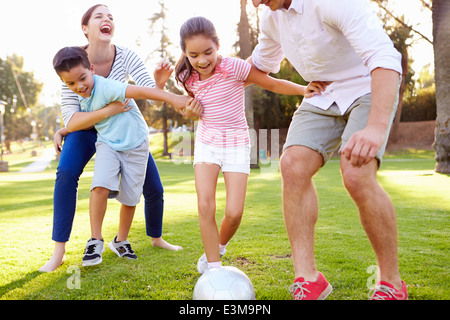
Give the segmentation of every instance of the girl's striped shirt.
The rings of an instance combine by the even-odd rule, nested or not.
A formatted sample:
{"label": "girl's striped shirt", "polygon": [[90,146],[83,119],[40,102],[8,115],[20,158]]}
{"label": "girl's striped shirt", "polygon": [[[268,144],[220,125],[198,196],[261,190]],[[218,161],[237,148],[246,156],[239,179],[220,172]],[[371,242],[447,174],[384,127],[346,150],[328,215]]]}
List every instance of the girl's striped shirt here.
{"label": "girl's striped shirt", "polygon": [[200,117],[198,126],[196,132],[196,139],[206,144],[221,148],[226,147],[237,147],[248,146],[250,141],[249,137],[248,126],[245,115],[245,107],[244,84],[248,76],[251,69],[251,65],[245,61],[238,58],[228,57],[222,59],[221,63],[216,66],[214,74],[208,79],[201,81],[197,72],[193,69],[191,75],[186,82],[186,86],[200,102],[203,108],[203,112]]}

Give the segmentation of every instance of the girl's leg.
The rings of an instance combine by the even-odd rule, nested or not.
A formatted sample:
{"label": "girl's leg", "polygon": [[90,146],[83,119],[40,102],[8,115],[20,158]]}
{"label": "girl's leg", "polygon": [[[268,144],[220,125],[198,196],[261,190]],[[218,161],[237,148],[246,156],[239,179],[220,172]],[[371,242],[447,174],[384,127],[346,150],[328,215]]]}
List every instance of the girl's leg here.
{"label": "girl's leg", "polygon": [[54,203],[53,226],[53,231],[52,238],[55,242],[55,247],[52,256],[48,262],[38,270],[45,272],[53,271],[57,268],[64,262],[65,248],[65,244],[69,239],[72,228],[76,207],[78,180],[85,166],[95,153],[95,143],[97,138],[97,134],[95,130],[88,130],[84,131],[78,131],[71,133],[65,137],[64,143],[58,165],[54,190],[53,205]]}
{"label": "girl's leg", "polygon": [[106,212],[107,204],[108,197],[110,190],[102,187],[95,187],[91,192],[89,207],[90,215],[91,234],[91,238],[101,240],[103,239],[102,234],[102,226],[104,218]]}
{"label": "girl's leg", "polygon": [[220,169],[219,165],[204,163],[199,163],[194,166],[195,172],[195,180],[198,202],[199,226],[204,249],[208,263],[209,262],[220,262],[219,247],[219,235],[215,218],[216,205],[215,200],[217,181]]}
{"label": "girl's leg", "polygon": [[164,190],[156,164],[150,152],[149,154],[145,180],[143,188],[143,193],[145,201],[145,211],[146,229],[147,235],[152,238],[152,245],[156,247],[160,247],[171,250],[181,250],[182,246],[173,245],[162,239],[162,229],[164,205],[164,197],[163,199]]}
{"label": "girl's leg", "polygon": [[128,236],[133,220],[135,212],[136,206],[128,206],[123,204],[121,205],[120,216],[119,227],[117,237],[116,239],[118,243],[119,242],[127,240]]}
{"label": "girl's leg", "polygon": [[226,202],[225,215],[221,224],[219,236],[219,243],[222,245],[226,245],[236,232],[240,224],[244,209],[247,185],[248,175],[244,173],[234,172],[223,172],[226,189]]}

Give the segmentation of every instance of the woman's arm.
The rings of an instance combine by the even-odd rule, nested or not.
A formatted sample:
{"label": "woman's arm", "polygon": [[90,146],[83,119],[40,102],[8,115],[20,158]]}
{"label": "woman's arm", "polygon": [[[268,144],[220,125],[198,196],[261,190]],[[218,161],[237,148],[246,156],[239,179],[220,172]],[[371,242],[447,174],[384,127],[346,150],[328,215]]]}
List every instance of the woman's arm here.
{"label": "woman's arm", "polygon": [[156,84],[160,89],[164,89],[167,82],[174,70],[174,69],[170,61],[166,58],[165,58],[158,63],[154,71],[154,79]]}
{"label": "woman's arm", "polygon": [[65,128],[60,128],[54,135],[54,146],[55,152],[59,155],[60,155],[62,148],[64,137],[69,134],[69,131]]}

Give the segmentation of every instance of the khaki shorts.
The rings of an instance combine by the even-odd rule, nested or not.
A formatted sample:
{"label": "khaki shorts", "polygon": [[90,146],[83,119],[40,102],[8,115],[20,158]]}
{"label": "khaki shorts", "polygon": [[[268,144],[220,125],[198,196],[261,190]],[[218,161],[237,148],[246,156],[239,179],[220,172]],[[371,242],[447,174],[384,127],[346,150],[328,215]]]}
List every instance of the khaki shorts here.
{"label": "khaki shorts", "polygon": [[147,137],[144,142],[138,147],[134,149],[126,151],[115,151],[110,146],[103,142],[99,141],[96,142],[96,154],[94,168],[94,175],[91,187],[91,191],[96,187],[102,187],[110,190],[109,198],[116,198],[121,203],[128,206],[135,206],[139,203],[143,190],[143,185],[145,180],[146,170],[149,154],[149,143]]}
{"label": "khaki shorts", "polygon": [[[361,130],[366,126],[371,106],[371,94],[367,94],[357,99],[342,116],[339,109],[335,102],[329,109],[324,110],[314,106],[304,101],[294,114],[283,149],[284,150],[291,146],[297,145],[307,147],[320,153],[323,158],[323,165],[327,162],[335,151],[341,151],[352,135],[356,132]],[[390,126],[387,129],[385,141],[378,151],[376,156],[380,165],[385,151],[387,141],[394,116],[397,108],[398,96],[391,114]]]}

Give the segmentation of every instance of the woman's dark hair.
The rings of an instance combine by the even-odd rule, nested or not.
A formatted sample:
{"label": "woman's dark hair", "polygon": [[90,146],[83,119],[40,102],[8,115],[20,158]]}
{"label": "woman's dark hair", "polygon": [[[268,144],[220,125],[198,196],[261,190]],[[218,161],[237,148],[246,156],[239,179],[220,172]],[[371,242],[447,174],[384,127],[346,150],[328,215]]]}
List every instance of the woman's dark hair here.
{"label": "woman's dark hair", "polygon": [[[81,22],[81,26],[87,26],[90,19],[93,13],[98,7],[103,6],[107,8],[108,8],[106,5],[102,4],[97,4],[91,7],[86,11],[82,17]],[[86,37],[87,39],[87,35],[85,35]]]}
{"label": "woman's dark hair", "polygon": [[55,56],[53,60],[53,66],[55,70],[58,75],[62,72],[66,72],[79,65],[81,65],[86,68],[90,69],[90,63],[86,51],[80,47],[66,47],[59,50]]}
{"label": "woman's dark hair", "polygon": [[[201,35],[212,40],[219,47],[219,39],[216,32],[214,25],[211,21],[203,17],[193,17],[185,22],[180,29],[180,46],[183,52],[179,60],[176,65],[175,70],[175,74],[176,80],[182,84],[188,94],[192,96],[192,92],[189,91],[186,87],[186,81],[190,76],[193,68],[185,54],[186,48],[185,41],[197,35]],[[186,74],[182,77],[182,73],[187,70]]]}

